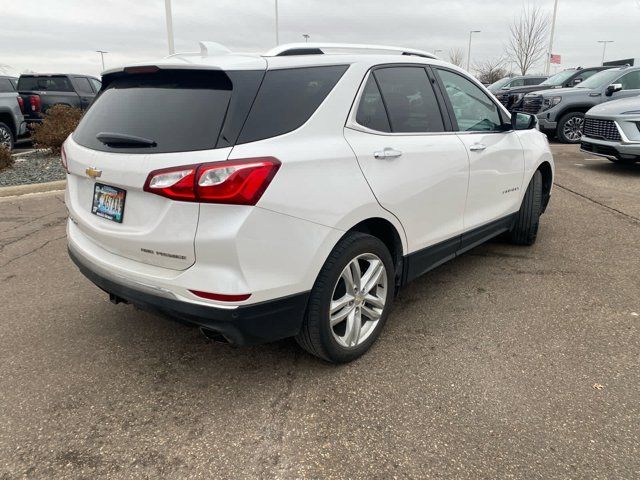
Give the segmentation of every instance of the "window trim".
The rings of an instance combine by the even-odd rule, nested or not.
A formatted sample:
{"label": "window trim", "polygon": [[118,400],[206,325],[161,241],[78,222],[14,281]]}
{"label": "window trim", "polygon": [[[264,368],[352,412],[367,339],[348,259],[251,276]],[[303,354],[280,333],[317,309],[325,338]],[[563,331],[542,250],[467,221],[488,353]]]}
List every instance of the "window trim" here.
{"label": "window trim", "polygon": [[463,131],[459,129],[453,108],[443,83],[436,71],[433,72],[439,89],[440,89],[447,107],[447,110],[453,126],[453,132],[457,134],[498,134],[507,133],[514,130],[506,127],[510,125],[510,115],[503,105],[495,101],[492,95],[487,93],[486,88],[476,81],[467,75],[459,71],[439,65],[431,65],[432,70],[443,70],[461,76],[479,88],[496,107],[500,118],[502,128],[500,130],[482,131]]}
{"label": "window trim", "polygon": [[[425,63],[389,63],[387,64],[380,64],[373,66],[367,71],[362,80],[355,97],[345,124],[345,128],[371,134],[385,136],[421,136],[444,135],[455,134],[450,121],[447,107],[437,85],[437,79],[432,78],[430,70],[431,64]],[[395,67],[407,67],[420,68],[424,69],[435,95],[443,124],[445,130],[441,132],[386,132],[372,129],[358,123],[356,119],[359,106],[367,83],[370,76],[373,76],[374,80],[378,86],[390,126],[391,125],[386,104],[376,77],[372,74],[375,70]]]}

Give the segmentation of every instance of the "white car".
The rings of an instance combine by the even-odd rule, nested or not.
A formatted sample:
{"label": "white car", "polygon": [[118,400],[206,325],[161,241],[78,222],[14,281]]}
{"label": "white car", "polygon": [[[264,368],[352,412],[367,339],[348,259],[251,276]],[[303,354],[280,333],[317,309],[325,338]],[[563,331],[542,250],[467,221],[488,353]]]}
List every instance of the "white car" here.
{"label": "white car", "polygon": [[63,161],[67,170],[68,241],[70,256],[84,275],[110,295],[111,300],[163,312],[200,327],[206,334],[236,344],[252,344],[294,336],[304,349],[331,362],[346,362],[361,356],[379,336],[399,288],[419,275],[503,232],[515,244],[531,245],[535,240],[540,216],[549,201],[555,165],[545,136],[536,129],[535,118],[523,113],[513,118],[487,90],[466,72],[425,52],[392,47],[330,44],[285,44],[262,55],[234,54],[217,44],[201,42],[201,51],[104,72],[102,89],[76,130],[65,142]]}

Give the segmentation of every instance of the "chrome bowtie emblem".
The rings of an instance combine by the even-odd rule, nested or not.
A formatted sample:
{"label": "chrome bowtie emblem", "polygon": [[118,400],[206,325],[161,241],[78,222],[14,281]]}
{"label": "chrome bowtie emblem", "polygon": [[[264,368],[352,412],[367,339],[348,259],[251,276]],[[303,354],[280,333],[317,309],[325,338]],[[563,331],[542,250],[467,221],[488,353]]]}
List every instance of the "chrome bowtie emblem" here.
{"label": "chrome bowtie emblem", "polygon": [[100,177],[102,173],[102,171],[97,169],[94,167],[90,167],[85,170],[85,172],[86,174],[93,179]]}

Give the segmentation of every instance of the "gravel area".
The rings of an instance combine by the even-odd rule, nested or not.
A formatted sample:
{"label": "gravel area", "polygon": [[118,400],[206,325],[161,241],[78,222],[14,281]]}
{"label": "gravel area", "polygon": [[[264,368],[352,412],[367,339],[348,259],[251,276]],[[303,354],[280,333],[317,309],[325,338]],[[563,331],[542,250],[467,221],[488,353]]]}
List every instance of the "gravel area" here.
{"label": "gravel area", "polygon": [[30,153],[16,157],[15,164],[10,168],[0,171],[0,187],[31,184],[48,182],[65,179],[65,173],[60,160],[60,156],[41,151],[35,151]]}

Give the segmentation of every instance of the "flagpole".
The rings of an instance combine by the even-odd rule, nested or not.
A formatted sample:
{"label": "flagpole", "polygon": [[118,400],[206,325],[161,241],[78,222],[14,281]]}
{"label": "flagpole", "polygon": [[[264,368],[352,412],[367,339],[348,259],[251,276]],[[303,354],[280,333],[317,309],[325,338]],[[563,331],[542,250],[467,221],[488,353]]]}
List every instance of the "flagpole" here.
{"label": "flagpole", "polygon": [[546,71],[546,75],[549,75],[550,69],[551,60],[551,56],[553,51],[553,44],[554,40],[555,28],[557,14],[558,4],[558,0],[555,0],[552,21],[550,36],[549,49],[547,58]]}

